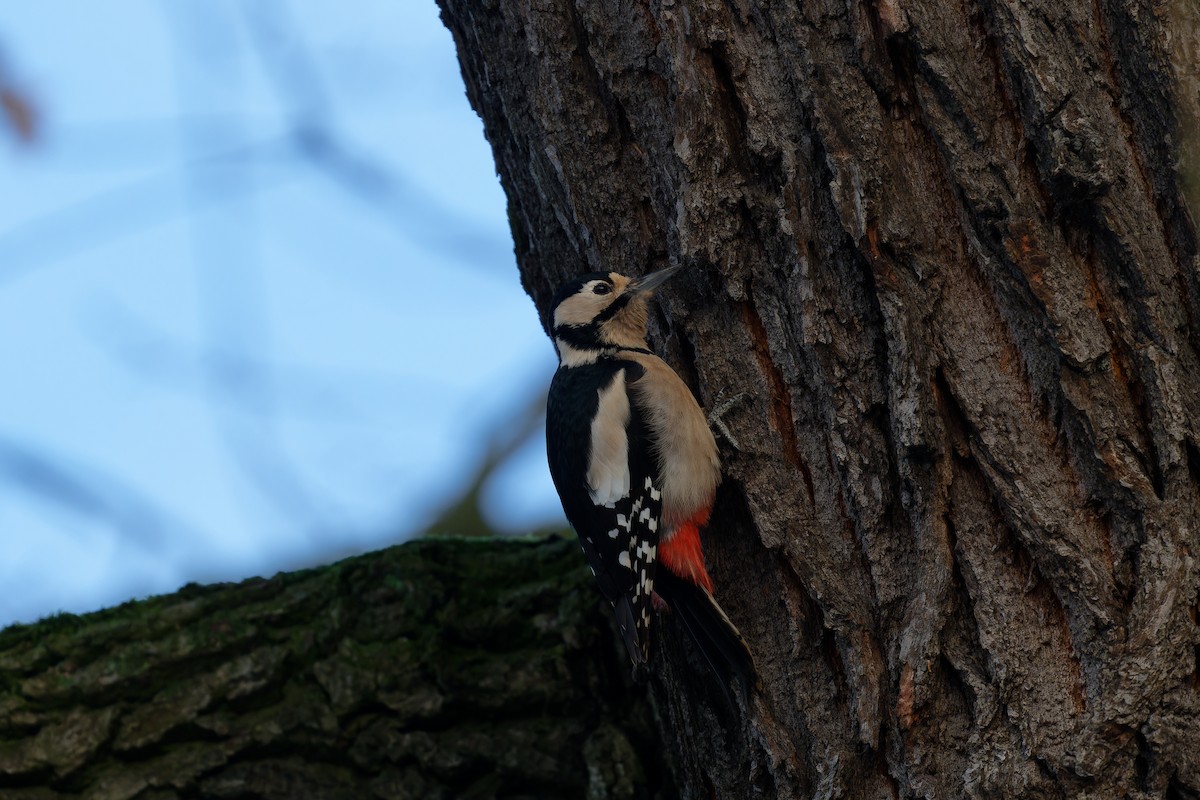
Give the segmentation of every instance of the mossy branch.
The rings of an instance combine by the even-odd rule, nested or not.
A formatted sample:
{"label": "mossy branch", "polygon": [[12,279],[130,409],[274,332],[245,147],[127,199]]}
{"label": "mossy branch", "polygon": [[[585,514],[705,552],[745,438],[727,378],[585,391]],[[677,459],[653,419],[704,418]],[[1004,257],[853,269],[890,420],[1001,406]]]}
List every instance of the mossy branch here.
{"label": "mossy branch", "polygon": [[98,800],[181,797],[341,798],[486,797],[518,793],[549,797],[654,797],[665,778],[645,757],[654,726],[643,693],[631,684],[600,598],[571,540],[427,539],[318,568],[231,584],[197,587],[85,616],[62,615],[0,633],[0,796],[10,800],[81,796]]}

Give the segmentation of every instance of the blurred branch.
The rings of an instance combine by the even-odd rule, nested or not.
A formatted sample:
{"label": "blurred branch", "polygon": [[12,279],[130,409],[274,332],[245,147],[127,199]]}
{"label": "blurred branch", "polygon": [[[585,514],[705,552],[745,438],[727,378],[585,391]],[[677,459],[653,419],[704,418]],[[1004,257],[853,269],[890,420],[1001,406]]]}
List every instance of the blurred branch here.
{"label": "blurred branch", "polygon": [[108,522],[149,551],[162,545],[165,532],[170,531],[173,535],[184,534],[195,538],[196,534],[187,534],[187,527],[134,490],[89,470],[73,469],[63,466],[64,459],[49,456],[13,440],[0,438],[0,473],[4,483],[19,488],[56,506],[84,517]]}
{"label": "blurred branch", "polygon": [[337,185],[362,201],[372,210],[380,214],[421,246],[455,257],[463,264],[476,269],[495,263],[499,259],[510,260],[512,249],[511,239],[482,229],[476,220],[462,215],[439,203],[428,193],[412,187],[410,182],[376,162],[357,156],[333,133],[325,127],[299,127],[293,132],[298,151]]}
{"label": "blurred branch", "polygon": [[298,154],[342,189],[365,203],[367,208],[381,215],[419,245],[450,255],[473,268],[511,257],[512,243],[507,231],[495,234],[481,229],[478,221],[449,208],[377,159],[361,156],[337,130],[335,109],[326,92],[320,69],[293,26],[285,4],[277,2],[238,5],[255,44],[255,53],[292,112],[292,140]]}
{"label": "blurred branch", "polygon": [[[302,128],[195,158],[152,175],[130,181],[24,221],[0,233],[0,283],[13,280],[42,265],[51,264],[152,227],[300,179],[300,174],[282,169],[297,158],[361,200],[419,245],[451,254],[473,268],[510,255],[511,244],[481,230],[477,222],[440,207],[427,194],[409,189],[408,182],[393,172],[352,154],[326,130]],[[203,169],[237,170],[267,163],[281,169],[260,174],[252,184],[236,180],[214,181],[204,195],[185,202],[175,194],[181,174]]]}
{"label": "blurred branch", "polygon": [[[288,140],[276,137],[198,158],[146,178],[131,181],[35,217],[9,229],[0,236],[0,283],[14,279],[40,265],[58,261],[108,242],[169,221],[181,215],[197,213],[205,207],[219,205],[248,192],[262,191],[284,181],[278,180],[261,181],[249,186],[231,182],[221,182],[220,188],[189,204],[178,199],[177,186],[181,172],[202,168],[224,166],[229,163],[278,150]],[[70,231],[70,236],[61,235],[63,231]]]}
{"label": "blurred branch", "polygon": [[[458,257],[474,266],[510,249],[506,240],[478,233],[478,225],[442,207],[376,162],[355,155],[336,132],[336,115],[325,89],[319,65],[292,24],[286,3],[266,2],[251,6],[238,6],[255,45],[253,50],[292,116],[291,142],[299,156],[379,212],[415,241]],[[270,372],[246,375],[247,363],[242,363],[233,376],[223,371],[213,385],[237,392],[243,405],[256,411],[257,425],[225,415],[218,418],[229,445],[249,479],[281,507],[307,509],[308,516],[319,513],[313,497],[275,439],[270,417],[276,408],[274,378]],[[228,306],[231,297],[227,281],[215,281],[211,270],[232,261],[225,252],[196,257],[202,286],[207,286],[205,310],[213,336],[241,342],[252,340],[262,346],[266,331],[247,329],[253,321],[246,311]],[[469,510],[478,508],[478,493],[493,468],[494,453],[488,457],[460,509],[467,513],[467,519],[444,518],[441,525],[458,529],[483,521],[481,514],[472,519]],[[260,302],[259,293],[245,282],[252,278],[244,269],[229,277],[242,283],[241,305]],[[190,28],[176,6],[170,16],[183,46],[191,41],[183,36]],[[193,193],[203,196],[206,186],[202,179],[191,181]],[[227,92],[241,72],[234,72],[219,84]],[[252,229],[240,218],[237,229],[245,235]],[[202,247],[208,239],[197,234],[197,247]],[[238,174],[237,180],[251,180],[250,172]]]}
{"label": "blurred branch", "polygon": [[483,457],[459,497],[447,506],[426,529],[422,535],[485,536],[499,533],[490,525],[483,512],[481,500],[484,487],[497,472],[522,446],[544,430],[545,408],[545,392],[540,388],[521,412],[505,419],[489,440]]}
{"label": "blurred branch", "polygon": [[[274,429],[284,412],[319,416],[348,411],[361,393],[339,376],[326,381],[283,368],[272,358],[261,279],[256,273],[254,197],[311,172],[363,203],[409,240],[450,255],[477,269],[502,260],[511,264],[511,244],[502,231],[492,235],[474,219],[440,203],[414,181],[350,141],[337,127],[333,106],[323,84],[319,60],[304,46],[288,15],[287,3],[224,5],[198,29],[182,6],[169,6],[164,13],[173,17],[181,108],[227,107],[195,100],[202,89],[218,100],[240,88],[247,40],[283,99],[289,128],[281,135],[259,136],[267,124],[279,129],[278,110],[270,103],[255,107],[271,114],[269,122],[251,115],[219,118],[224,124],[214,142],[212,117],[186,113],[176,118],[189,157],[148,175],[7,226],[0,234],[0,283],[158,225],[185,217],[193,226],[194,261],[209,340],[198,348],[177,347],[164,339],[118,344],[118,356],[145,373],[170,377],[210,403],[217,428],[256,501],[260,496],[285,515],[291,529],[311,532],[341,528],[336,501],[308,484]],[[110,522],[133,539],[152,543],[166,531],[183,529],[130,490],[22,446],[0,441],[0,479],[72,512]],[[435,525],[443,530],[478,532],[488,527],[479,508],[481,490],[498,468],[539,430],[540,402],[494,438],[462,497]],[[31,140],[39,132],[37,108],[12,82],[0,63],[0,124]],[[234,73],[205,45],[238,47]],[[235,13],[244,14],[251,36],[226,38]],[[123,144],[132,153],[142,140],[131,127]],[[162,164],[160,159],[144,159],[138,168]],[[165,157],[176,159],[174,139]]]}
{"label": "blurred branch", "polygon": [[[258,382],[268,373],[277,393],[270,412],[323,421],[339,416],[349,422],[360,422],[365,413],[363,400],[368,399],[381,406],[412,398],[417,382],[389,375],[349,369],[326,369],[259,359],[241,349],[229,350],[216,347],[199,348],[175,340],[114,300],[93,315],[92,339],[129,371],[157,384],[169,386],[184,392],[216,391],[247,413],[263,412],[262,403],[243,404],[244,394],[262,391]],[[421,386],[428,386],[428,379],[422,379]]]}
{"label": "blurred branch", "polygon": [[35,108],[29,97],[16,88],[8,84],[1,84],[0,89],[0,107],[3,111],[5,119],[19,141],[25,144],[32,144],[37,137],[38,129],[38,116]]}
{"label": "blurred branch", "polygon": [[[192,167],[185,174],[186,197],[194,212],[187,216],[192,245],[192,264],[196,279],[200,314],[207,337],[217,351],[233,352],[252,343],[255,351],[270,353],[270,330],[266,320],[258,242],[257,209],[253,202],[259,175],[252,162],[221,175]],[[334,517],[331,499],[315,494],[282,444],[275,428],[276,388],[269,360],[227,362],[224,370],[207,370],[211,382],[202,392],[234,465],[252,488],[298,530],[331,528]],[[174,74],[180,95],[208,100],[206,90],[222,101],[246,86],[238,59],[222,60],[214,75],[214,65],[204,60],[189,61],[188,54],[199,55],[203,49],[226,44],[230,34],[224,28],[208,29],[219,38],[198,37],[184,6],[170,6],[166,11],[179,45],[171,50],[175,60]],[[209,205],[212,195],[222,195],[230,185],[236,187],[237,207],[224,206],[224,214],[199,214],[199,208]],[[186,146],[200,154],[208,142],[187,125],[181,131]],[[253,409],[252,415],[237,413],[213,400],[228,393],[236,393],[241,409]]]}
{"label": "blurred branch", "polygon": [[0,50],[0,115],[20,144],[31,145],[38,138],[40,118],[35,104],[27,93],[17,85],[11,76],[11,71],[7,68]]}

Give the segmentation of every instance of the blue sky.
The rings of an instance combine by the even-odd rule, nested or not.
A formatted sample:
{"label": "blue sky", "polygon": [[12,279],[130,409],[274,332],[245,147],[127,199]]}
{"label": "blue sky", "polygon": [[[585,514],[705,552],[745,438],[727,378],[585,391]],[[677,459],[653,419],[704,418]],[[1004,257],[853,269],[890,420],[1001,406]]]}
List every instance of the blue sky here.
{"label": "blue sky", "polygon": [[[0,626],[62,610],[80,612],[198,581],[233,580],[308,565],[402,541],[437,514],[481,459],[481,445],[544,390],[555,362],[531,301],[520,289],[501,192],[480,122],[467,103],[451,40],[432,2],[363,0],[350,6],[320,2],[70,3],[59,0],[0,7],[0,78],[34,102],[40,122],[32,145],[0,136],[0,365]],[[487,512],[498,527],[517,533],[560,517],[536,435],[489,485]]]}

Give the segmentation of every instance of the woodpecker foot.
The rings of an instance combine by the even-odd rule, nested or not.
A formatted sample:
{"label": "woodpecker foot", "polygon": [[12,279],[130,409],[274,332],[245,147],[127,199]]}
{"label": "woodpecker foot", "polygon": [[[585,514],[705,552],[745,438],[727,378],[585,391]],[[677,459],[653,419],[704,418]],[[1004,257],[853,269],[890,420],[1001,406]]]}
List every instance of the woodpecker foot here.
{"label": "woodpecker foot", "polygon": [[652,606],[656,612],[663,613],[663,612],[670,613],[671,610],[669,604],[656,592],[651,592],[651,598]]}
{"label": "woodpecker foot", "polygon": [[708,423],[732,445],[735,450],[741,451],[741,445],[726,425],[723,418],[732,409],[749,399],[750,395],[745,392],[740,392],[727,399],[723,390],[718,393],[714,402],[714,406],[708,415]]}

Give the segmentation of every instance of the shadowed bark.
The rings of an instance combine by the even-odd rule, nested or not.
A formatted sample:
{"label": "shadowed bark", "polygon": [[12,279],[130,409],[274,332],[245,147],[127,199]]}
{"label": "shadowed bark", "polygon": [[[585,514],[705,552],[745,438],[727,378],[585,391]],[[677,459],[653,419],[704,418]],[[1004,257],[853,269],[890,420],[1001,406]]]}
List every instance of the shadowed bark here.
{"label": "shadowed bark", "polygon": [[1195,554],[1200,523],[1200,299],[1196,239],[1177,165],[1194,163],[1195,145],[1179,141],[1198,103],[1196,5],[1116,0],[817,1],[813,2],[440,0],[506,191],[522,281],[542,310],[560,280],[593,269],[637,274],[677,262],[689,268],[661,293],[655,341],[709,408],[724,404],[726,482],[706,542],[720,600],[755,649],[766,690],[730,715],[696,669],[668,622],[656,643],[654,692],[663,710],[664,740],[680,757],[684,797],[1200,797],[1200,708]]}
{"label": "shadowed bark", "polygon": [[0,632],[0,799],[17,800],[82,797],[92,800],[203,798],[305,800],[527,797],[652,798],[675,797],[665,765],[656,758],[650,710],[643,692],[634,690],[607,611],[573,542],[554,539],[538,542],[427,540],[343,561],[333,566],[232,585],[200,587],[82,617],[62,616]]}

